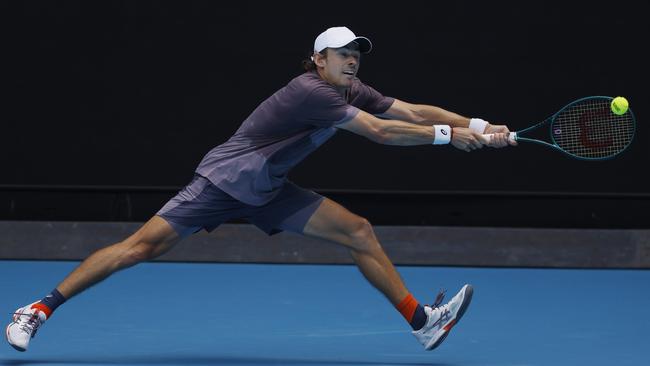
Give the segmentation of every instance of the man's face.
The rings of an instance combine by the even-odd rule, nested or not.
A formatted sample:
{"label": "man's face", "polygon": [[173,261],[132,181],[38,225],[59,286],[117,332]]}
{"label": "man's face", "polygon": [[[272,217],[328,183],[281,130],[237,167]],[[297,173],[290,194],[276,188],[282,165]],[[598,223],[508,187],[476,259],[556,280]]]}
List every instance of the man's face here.
{"label": "man's face", "polygon": [[360,56],[360,51],[351,45],[339,48],[327,48],[327,57],[323,57],[319,55],[317,65],[323,67],[318,72],[324,80],[338,88],[349,88],[352,84],[352,82],[356,75],[359,68]]}

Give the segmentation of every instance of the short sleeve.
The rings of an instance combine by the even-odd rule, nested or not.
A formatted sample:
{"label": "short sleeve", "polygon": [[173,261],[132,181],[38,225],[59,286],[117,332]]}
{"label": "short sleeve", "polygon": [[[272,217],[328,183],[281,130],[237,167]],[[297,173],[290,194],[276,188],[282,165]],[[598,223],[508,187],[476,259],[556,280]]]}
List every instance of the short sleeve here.
{"label": "short sleeve", "polygon": [[394,102],[394,98],[390,97],[386,97],[370,86],[365,84],[359,80],[353,85],[351,92],[351,99],[350,104],[371,114],[381,114],[386,112]]}
{"label": "short sleeve", "polygon": [[308,124],[320,127],[331,127],[338,124],[346,122],[354,118],[359,111],[357,107],[348,104],[342,96],[336,92],[336,90],[328,86],[324,85],[314,88],[306,98],[299,112],[299,118]]}

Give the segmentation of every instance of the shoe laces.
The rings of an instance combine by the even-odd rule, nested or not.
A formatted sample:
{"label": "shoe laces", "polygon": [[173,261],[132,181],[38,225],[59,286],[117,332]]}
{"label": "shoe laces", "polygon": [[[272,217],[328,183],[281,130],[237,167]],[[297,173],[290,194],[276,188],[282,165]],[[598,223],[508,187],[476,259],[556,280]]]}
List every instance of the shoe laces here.
{"label": "shoe laces", "polygon": [[[39,315],[40,310],[36,310],[32,313],[15,313],[18,317],[18,321],[17,321],[20,325],[20,329],[29,334],[33,337],[38,329],[42,322]],[[22,319],[21,317],[30,317],[26,320]]]}
{"label": "shoe laces", "polygon": [[438,318],[432,325],[433,327],[438,326],[442,327],[445,321],[450,318],[450,313],[449,304],[441,305],[444,299],[446,291],[445,289],[441,289],[437,295],[433,305],[424,305],[430,307],[432,311],[438,309]]}
{"label": "shoe laces", "polygon": [[438,293],[434,301],[433,305],[424,304],[426,305],[424,306],[429,306],[430,308],[435,309],[439,307],[444,299],[446,291],[446,289],[441,289]]}

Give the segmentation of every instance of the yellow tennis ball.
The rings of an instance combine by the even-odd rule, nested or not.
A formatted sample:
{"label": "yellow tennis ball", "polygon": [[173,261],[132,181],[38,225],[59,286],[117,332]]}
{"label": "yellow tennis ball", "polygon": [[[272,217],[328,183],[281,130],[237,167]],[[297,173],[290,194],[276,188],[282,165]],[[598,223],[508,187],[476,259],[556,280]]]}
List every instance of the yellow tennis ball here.
{"label": "yellow tennis ball", "polygon": [[611,109],[614,114],[618,115],[622,115],[626,113],[628,109],[629,105],[629,104],[626,98],[619,96],[615,98],[614,98],[611,103]]}

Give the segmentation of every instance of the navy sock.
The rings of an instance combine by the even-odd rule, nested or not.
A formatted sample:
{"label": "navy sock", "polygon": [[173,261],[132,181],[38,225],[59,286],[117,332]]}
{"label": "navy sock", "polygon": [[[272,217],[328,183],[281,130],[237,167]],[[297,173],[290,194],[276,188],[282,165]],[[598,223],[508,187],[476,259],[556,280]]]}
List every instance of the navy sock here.
{"label": "navy sock", "polygon": [[411,321],[410,324],[413,329],[414,330],[418,330],[422,328],[425,324],[427,319],[426,312],[425,314],[424,309],[419,303],[416,308]]}
{"label": "navy sock", "polygon": [[52,312],[62,304],[66,301],[65,297],[55,288],[52,292],[43,298],[40,302],[41,303],[49,308]]}

